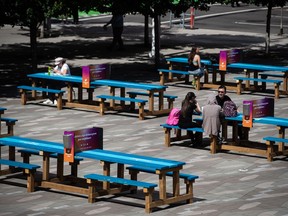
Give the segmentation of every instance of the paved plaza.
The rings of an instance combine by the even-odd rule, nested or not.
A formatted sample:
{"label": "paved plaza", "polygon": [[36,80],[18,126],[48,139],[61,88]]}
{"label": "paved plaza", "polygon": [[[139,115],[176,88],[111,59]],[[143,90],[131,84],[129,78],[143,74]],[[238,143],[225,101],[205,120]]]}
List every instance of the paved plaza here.
{"label": "paved plaza", "polygon": [[[222,152],[214,155],[210,154],[208,146],[193,148],[185,142],[179,142],[168,148],[164,146],[164,132],[160,125],[166,121],[167,116],[159,117],[149,117],[143,121],[139,121],[137,115],[126,113],[110,113],[101,117],[96,111],[77,109],[64,109],[59,111],[53,106],[46,105],[36,102],[32,102],[25,106],[20,105],[20,96],[16,94],[15,85],[22,84],[20,80],[11,83],[15,91],[6,86],[4,90],[12,90],[1,94],[0,107],[8,108],[3,116],[18,119],[14,132],[18,136],[61,142],[64,131],[93,127],[102,127],[104,131],[104,149],[182,161],[186,162],[182,172],[194,174],[199,176],[194,185],[194,203],[190,204],[182,203],[155,209],[151,215],[180,216],[202,215],[217,216],[255,216],[281,216],[288,215],[288,158],[279,156],[274,162],[268,162],[265,157],[234,152]],[[99,199],[93,204],[88,203],[87,197],[77,194],[73,194],[52,190],[44,190],[39,188],[33,193],[26,193],[26,180],[19,178],[20,175],[0,176],[0,216],[32,216],[45,215],[49,216],[76,215],[126,216],[145,215],[144,200],[130,195],[108,196]],[[63,35],[59,37],[39,39],[42,44],[47,43],[56,50],[55,46],[59,43],[70,44],[77,55],[69,54],[66,50],[63,56],[68,58],[68,62],[74,69],[89,64],[112,63],[112,78],[137,82],[159,83],[158,73],[152,71],[152,67],[147,54],[137,41],[133,43],[132,36],[126,31],[126,51],[113,53],[104,47],[109,44],[103,40],[108,34],[91,40],[72,33],[75,29],[73,25],[65,27],[59,25],[54,28],[64,29],[69,36]],[[266,59],[261,59],[256,53],[263,48],[263,42],[256,43],[257,35],[249,33],[207,30],[189,30],[176,28],[170,29],[165,29],[163,33],[163,47],[162,54],[166,57],[184,55],[188,54],[192,44],[197,43],[202,49],[203,56],[215,55],[220,49],[227,49],[232,42],[231,48],[240,46],[245,50],[249,50],[249,61],[257,63],[270,64]],[[167,94],[179,96],[175,103],[175,107],[180,107],[182,101],[188,91],[194,91],[201,106],[205,103],[208,94],[213,93],[217,89],[204,89],[196,91],[180,82],[168,84]],[[262,142],[263,136],[277,136],[278,132],[275,126],[258,124],[250,131],[250,140]],[[273,94],[245,92],[241,95],[237,95],[234,91],[228,91],[228,94],[242,110],[242,101],[249,99],[259,99],[267,96],[273,98]],[[101,172],[102,168],[98,161],[86,160],[80,163],[79,176],[94,172]],[[288,118],[288,96],[281,96],[275,103],[275,116]],[[271,44],[272,48],[278,47],[287,44],[287,38],[273,35]],[[79,50],[85,49],[84,44],[95,47],[95,53],[102,55],[90,55],[86,58]],[[10,29],[6,27],[10,34],[18,34],[18,44],[27,42],[20,29]],[[144,181],[158,183],[158,178],[144,173],[138,177]],[[239,45],[231,40],[237,36],[249,41]],[[4,49],[12,48],[12,43],[7,40],[6,45],[2,45],[1,52],[5,53]],[[107,87],[100,87],[95,90],[98,95],[107,91]],[[31,163],[41,164],[41,157],[32,157]],[[227,73],[226,80],[233,82],[234,73]],[[51,171],[56,173],[56,161],[52,161]],[[183,39],[171,36],[174,32],[180,32]],[[288,65],[287,59],[278,59],[281,65]],[[8,150],[2,147],[2,155],[8,156]],[[15,74],[17,78],[22,77],[23,82],[28,82],[23,75]],[[271,64],[277,64],[277,57],[271,59]],[[65,172],[69,173],[69,168],[66,164]],[[44,60],[39,67],[45,68]],[[103,24],[96,24],[90,27],[97,27]],[[76,48],[78,42],[81,47]],[[183,183],[181,190],[185,190]],[[169,178],[168,185],[172,184]],[[208,143],[206,138],[203,143]],[[16,53],[16,57],[22,56]],[[221,42],[223,46],[216,43]]]}

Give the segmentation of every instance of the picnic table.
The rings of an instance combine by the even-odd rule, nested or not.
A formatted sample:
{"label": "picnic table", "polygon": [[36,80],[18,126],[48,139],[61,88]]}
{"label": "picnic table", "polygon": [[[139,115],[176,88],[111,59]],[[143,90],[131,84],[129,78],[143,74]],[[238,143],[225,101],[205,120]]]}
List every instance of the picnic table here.
{"label": "picnic table", "polygon": [[[224,136],[228,141],[230,139],[226,137],[228,133],[227,131],[227,127],[230,121],[232,128],[232,139],[227,144],[223,144],[217,147],[220,150],[227,150],[243,152],[252,153],[267,156],[267,148],[266,144],[251,141],[249,138],[249,134],[250,128],[242,127],[243,133],[243,139],[241,140],[238,139],[238,127],[240,122],[241,124],[243,120],[243,116],[244,115],[240,114],[235,117],[225,117],[226,121],[222,124],[222,128]],[[275,126],[275,128],[278,132],[278,137],[283,139],[285,136],[285,131],[288,127],[288,118],[283,118],[267,116],[268,117],[253,118],[253,124],[255,128],[260,124],[266,124],[270,125]],[[279,156],[284,153],[285,147],[283,142],[278,143],[278,149],[277,151]],[[263,146],[264,144],[264,148],[259,148],[259,146]]]}
{"label": "picnic table", "polygon": [[[155,174],[159,176],[159,198],[152,201],[152,197],[146,200],[146,212],[150,212],[153,207],[184,201],[191,201],[193,197],[193,189],[191,181],[189,184],[189,189],[183,194],[180,193],[180,172],[185,164],[185,162],[164,159],[146,156],[138,155],[99,149],[94,149],[75,153],[75,156],[85,159],[91,159],[97,161],[101,161],[103,168],[103,177],[101,177],[106,179],[103,183],[103,190],[99,191],[98,196],[123,192],[124,187],[118,185],[118,189],[114,187],[110,187],[109,180],[113,180],[118,179],[118,181],[125,181],[124,176],[124,166],[130,165],[145,169],[149,168],[155,170]],[[15,148],[36,150],[40,151],[43,158],[43,162],[42,167],[43,171],[42,175],[42,179],[39,186],[45,188],[52,188],[62,191],[87,195],[95,198],[95,193],[90,190],[82,177],[72,176],[73,175],[63,176],[64,164],[63,156],[64,152],[64,147],[62,143],[53,142],[16,136],[12,136],[10,137],[0,138],[0,145],[5,146],[9,146],[9,160],[15,161]],[[50,178],[50,155],[55,154],[58,154],[57,165],[57,178]],[[172,187],[173,194],[168,196],[167,193],[168,185],[166,181],[166,176],[170,176],[171,174],[173,183]],[[112,163],[117,167],[117,177],[112,177],[109,179]],[[136,180],[127,180],[128,184],[131,183],[135,184]],[[102,176],[101,174],[91,174],[90,176]],[[146,185],[155,187],[155,184],[147,183]],[[130,186],[128,189],[131,190]],[[80,185],[76,183],[81,183]]]}
{"label": "picnic table", "polygon": [[[29,74],[28,76],[32,81],[32,86],[36,86],[39,81],[45,84],[50,81],[54,81],[59,82],[66,83],[68,92],[67,101],[65,104],[66,107],[72,107],[93,109],[100,112],[99,104],[93,100],[93,93],[94,89],[98,86],[107,86],[109,89],[109,93],[112,97],[116,95],[116,89],[120,87],[120,97],[125,97],[126,89],[139,89],[147,91],[148,97],[149,108],[145,115],[160,115],[167,114],[171,111],[171,107],[164,107],[164,93],[166,90],[167,86],[158,85],[154,84],[142,83],[136,83],[123,81],[113,80],[99,80],[91,81],[90,86],[92,86],[88,90],[88,101],[84,102],[83,98],[82,77],[80,76],[69,76],[49,75],[46,73],[37,73],[33,74]],[[73,91],[73,86],[76,86],[78,89],[78,101],[72,99]],[[156,93],[158,98],[158,108],[159,109],[155,110],[155,100],[154,100]],[[114,100],[111,100],[111,106],[114,106]],[[34,92],[34,97],[36,96]]]}
{"label": "picnic table", "polygon": [[[166,61],[169,66],[169,70],[167,70],[168,74],[168,79],[169,81],[173,81],[173,76],[174,74],[179,76],[180,75],[185,75],[185,81],[187,84],[189,80],[188,65],[188,58],[184,57],[174,57],[172,58],[167,58]],[[204,73],[204,85],[209,82],[208,70],[212,67],[212,62],[209,60],[205,59],[201,59],[201,64],[203,64],[206,69],[206,73]],[[163,84],[164,84],[164,80],[165,78],[163,73],[161,74],[160,72],[160,83]],[[159,71],[164,72],[166,71],[159,70]],[[182,79],[178,77],[178,80]]]}

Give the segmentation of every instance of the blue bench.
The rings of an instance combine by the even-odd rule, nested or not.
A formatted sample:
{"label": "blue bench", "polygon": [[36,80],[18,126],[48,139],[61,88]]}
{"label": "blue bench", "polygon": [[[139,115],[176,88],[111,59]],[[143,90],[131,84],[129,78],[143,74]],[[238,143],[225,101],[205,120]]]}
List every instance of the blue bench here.
{"label": "blue bench", "polygon": [[[21,153],[21,157],[23,157],[23,162],[25,163],[29,163],[30,161],[30,156],[32,155],[41,156],[41,152],[37,150],[31,149],[19,149],[18,152]],[[77,177],[78,173],[78,166],[80,163],[80,161],[83,161],[83,158],[79,157],[75,156],[77,157],[74,157],[74,162],[72,163],[69,162],[69,164],[71,167],[71,175],[75,177]],[[51,153],[50,156],[50,158],[53,158],[58,159],[58,154],[56,153]],[[57,169],[58,171],[58,168]]]}
{"label": "blue bench", "polygon": [[14,126],[18,120],[13,118],[9,118],[1,117],[0,120],[1,118],[1,122],[5,122],[7,127],[7,134],[0,134],[0,137],[11,136],[13,136],[14,132]]}
{"label": "blue bench", "polygon": [[[158,69],[160,78],[160,84],[163,85],[165,84],[165,78],[164,74],[166,73],[170,74],[168,76],[168,81],[174,81],[173,78],[173,74],[185,75],[185,83],[187,84],[189,83],[189,79],[190,73],[187,71],[178,70],[162,69]],[[194,76],[196,83],[196,90],[200,90],[200,77],[196,76]],[[178,79],[179,81],[179,78]]]}
{"label": "blue bench", "polygon": [[144,107],[146,102],[148,102],[148,100],[139,99],[133,98],[129,98],[116,96],[106,95],[97,95],[99,96],[95,96],[100,99],[100,115],[104,115],[105,109],[105,100],[109,99],[110,100],[113,102],[110,102],[110,108],[115,109],[114,100],[116,100],[124,102],[124,104],[121,104],[123,110],[124,107],[123,106],[125,105],[125,101],[130,102],[130,110],[134,110],[135,108],[135,103],[138,103],[139,109],[139,119],[142,120],[144,119]]}
{"label": "blue bench", "polygon": [[[152,202],[152,197],[154,190],[155,186],[156,188],[158,184],[139,181],[132,180],[103,175],[95,174],[86,174],[88,175],[84,175],[84,176],[87,180],[89,190],[88,197],[88,202],[92,204],[95,200],[97,191],[96,188],[96,184],[98,181],[103,182],[115,183],[117,184],[130,186],[135,187],[139,187],[143,188],[143,192],[145,195],[145,209],[146,213],[150,213],[152,210],[151,204]],[[122,190],[118,191],[121,192],[121,191]]]}
{"label": "blue bench", "polygon": [[[184,130],[188,132],[188,131],[195,132],[203,133],[204,132],[202,128],[201,127],[197,128],[181,128],[177,125],[161,124],[160,127],[161,125],[164,129],[165,135],[165,145],[166,147],[170,147],[171,146],[171,142],[175,141],[179,141],[187,139],[189,139],[189,138],[188,134],[182,136],[181,134],[181,130]],[[174,129],[176,130],[176,135],[175,137],[171,137],[171,130]]]}
{"label": "blue bench", "polygon": [[[267,147],[267,160],[269,161],[273,161],[273,157],[280,155],[288,155],[288,149],[285,149],[285,146],[288,146],[288,139],[276,137],[267,136],[269,137],[264,137],[263,140],[266,141]],[[274,150],[274,145],[277,144],[278,142],[278,148],[280,147],[279,143],[283,144],[283,146],[277,151]]]}
{"label": "blue bench", "polygon": [[[173,103],[178,96],[170,95],[165,94],[165,95],[162,96],[167,99],[168,104],[168,108],[171,109],[173,108]],[[132,92],[127,92],[127,94],[128,94],[130,98],[136,98],[137,95],[144,96],[149,96],[149,93],[143,92],[138,92],[130,91]],[[154,94],[154,97],[159,97],[159,94]]]}
{"label": "blue bench", "polygon": [[27,101],[27,91],[32,91],[32,97],[35,97],[34,99],[36,99],[36,94],[33,96],[33,91],[36,92],[42,92],[55,94],[55,95],[57,98],[57,109],[60,110],[62,109],[63,105],[62,97],[65,92],[64,90],[52,89],[45,88],[39,87],[26,86],[22,85],[23,86],[19,86],[16,88],[20,89],[21,99],[21,103],[22,105],[26,105]]}
{"label": "blue bench", "polygon": [[[242,82],[244,81],[248,81],[248,83],[251,81],[254,81],[255,83],[255,87],[257,87],[259,81],[260,82],[262,83],[262,90],[264,91],[266,88],[266,83],[273,83],[274,85],[274,90],[275,98],[279,98],[279,87],[282,82],[282,80],[278,80],[264,79],[257,78],[243,77],[234,77],[235,80],[237,80],[237,94],[239,94],[240,96],[242,89]],[[250,84],[249,84],[246,83],[246,88],[250,89],[249,88]]]}
{"label": "blue bench", "polygon": [[[0,164],[10,166],[8,167],[20,168],[24,170],[27,175],[27,192],[34,192],[35,188],[35,173],[38,168],[41,166],[27,163],[22,163],[20,162],[3,159],[0,159]],[[1,172],[2,174],[2,170],[1,168]]]}
{"label": "blue bench", "polygon": [[[188,203],[192,203],[193,193],[193,184],[195,181],[195,180],[199,178],[199,176],[183,173],[179,173],[179,178],[183,178],[186,185],[186,193],[192,194],[191,198],[188,202]],[[130,166],[125,168],[129,170],[130,177],[131,175],[131,180],[137,180],[137,176],[139,172],[143,172],[147,173],[156,174],[156,169],[151,168],[147,167]],[[167,172],[166,175],[167,176],[173,177],[173,172]]]}

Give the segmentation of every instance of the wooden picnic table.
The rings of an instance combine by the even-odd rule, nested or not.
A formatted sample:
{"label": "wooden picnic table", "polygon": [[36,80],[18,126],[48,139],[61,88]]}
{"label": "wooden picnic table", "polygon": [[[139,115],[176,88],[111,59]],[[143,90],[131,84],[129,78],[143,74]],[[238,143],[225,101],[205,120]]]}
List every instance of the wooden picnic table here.
{"label": "wooden picnic table", "polygon": [[[152,207],[184,201],[192,200],[193,196],[192,188],[183,194],[180,194],[180,181],[179,174],[185,164],[185,162],[164,159],[146,156],[138,155],[99,149],[96,149],[75,153],[75,156],[79,156],[85,160],[85,158],[91,159],[97,161],[101,161],[103,166],[103,175],[110,176],[111,172],[111,164],[116,164],[117,170],[117,178],[124,178],[124,165],[129,165],[146,168],[151,168],[156,170],[155,174],[159,176],[159,198],[149,204]],[[62,143],[58,143],[35,139],[15,136],[0,138],[0,145],[5,146],[9,146],[9,159],[15,161],[15,148],[20,148],[38,150],[40,151],[43,158],[43,167],[42,180],[39,187],[57,189],[57,190],[87,195],[90,193],[83,178],[72,176],[63,176],[64,164],[63,153],[64,155],[64,147]],[[50,178],[50,155],[55,153],[58,153],[57,166],[57,178]],[[166,180],[166,172],[173,172],[172,178],[173,182],[172,187],[173,195],[168,197],[167,192],[168,186]],[[121,192],[121,186],[119,190],[112,189],[111,190],[107,181],[103,189],[107,189],[105,194],[112,194]],[[84,187],[77,184],[78,183],[84,184]],[[104,194],[103,191],[97,195]]]}
{"label": "wooden picnic table", "polygon": [[[188,71],[188,67],[187,69],[188,63],[188,58],[186,57],[174,57],[170,58],[167,58],[166,61],[169,66],[169,70],[171,70],[178,69],[180,65],[180,70],[181,68],[183,71],[183,67],[184,69],[184,71]],[[212,66],[212,64],[211,60],[203,59],[201,59],[201,64],[203,64],[206,69],[206,72],[208,73],[204,73],[204,84],[202,85],[209,83],[209,79],[208,72],[209,68],[213,67]],[[173,74],[171,73],[169,73],[168,78],[169,80],[173,80]],[[188,77],[186,76],[185,80],[187,81],[189,76]],[[164,83],[165,82],[160,80],[160,83]],[[164,79],[164,77],[161,78]]]}
{"label": "wooden picnic table", "polygon": [[[232,69],[242,69],[242,70],[247,78],[250,78],[252,73],[254,76],[254,78],[258,78],[260,72],[268,71],[275,72],[282,72],[283,74],[283,93],[287,94],[288,92],[288,67],[281,66],[267,65],[258,64],[244,63],[232,63],[227,65],[227,69],[231,68]],[[250,81],[247,80],[245,86],[246,89],[251,89]],[[257,82],[254,82],[254,85],[257,89],[258,84]],[[213,66],[215,67],[219,67],[219,64],[214,64]]]}
{"label": "wooden picnic table", "polygon": [[[225,121],[222,125],[224,137],[228,140],[227,135],[228,134],[227,129],[229,122],[232,124],[232,137],[231,141],[226,144],[223,144],[218,147],[222,150],[229,150],[243,152],[254,153],[267,156],[267,150],[258,148],[259,144],[258,142],[254,142],[249,139],[249,134],[250,128],[246,127],[242,127],[243,133],[243,140],[238,140],[238,127],[240,122],[241,124],[243,120],[243,116],[244,115],[240,114],[235,117],[225,117]],[[266,124],[275,126],[275,129],[278,130],[278,138],[285,138],[285,131],[288,127],[288,119],[284,118],[274,117],[266,116],[268,117],[253,118],[253,127],[257,127],[258,124]],[[279,143],[278,148],[278,153],[281,154],[284,150],[284,143]],[[262,146],[267,144],[261,143]],[[252,145],[255,144],[255,146]]]}
{"label": "wooden picnic table", "polygon": [[[68,97],[65,106],[70,107],[84,108],[93,109],[99,112],[100,108],[93,100],[93,92],[96,86],[108,86],[110,91],[109,94],[115,96],[117,88],[120,88],[120,96],[124,98],[126,89],[139,89],[147,91],[149,95],[149,108],[148,112],[145,112],[145,115],[159,115],[168,114],[172,108],[164,108],[164,99],[163,95],[166,90],[167,86],[157,85],[156,84],[138,83],[114,80],[95,80],[90,83],[91,87],[88,91],[89,93],[88,99],[88,103],[84,103],[83,99],[82,76],[72,76],[48,75],[48,73],[37,73],[33,74],[29,74],[28,76],[32,81],[32,86],[36,86],[39,81],[46,83],[50,81],[54,81],[59,82],[66,83],[68,92]],[[78,101],[72,100],[73,90],[73,86],[78,86]],[[154,105],[155,103],[154,96],[157,92],[159,100],[158,109],[159,110],[155,110]],[[110,103],[114,104],[114,101]]]}

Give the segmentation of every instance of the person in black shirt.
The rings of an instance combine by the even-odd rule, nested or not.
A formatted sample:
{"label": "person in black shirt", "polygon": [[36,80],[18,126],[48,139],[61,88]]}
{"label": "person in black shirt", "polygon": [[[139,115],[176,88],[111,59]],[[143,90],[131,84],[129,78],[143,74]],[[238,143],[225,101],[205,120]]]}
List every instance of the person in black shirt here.
{"label": "person in black shirt", "polygon": [[[192,92],[188,92],[185,98],[182,102],[182,106],[181,108],[179,120],[178,125],[181,128],[186,128],[201,127],[200,125],[195,122],[194,123],[192,118],[194,110],[195,112],[201,113],[200,107],[197,101],[196,102],[196,97],[194,93]],[[193,145],[195,145],[199,144],[199,136],[201,136],[201,133],[197,133],[196,131],[195,137],[192,131],[188,131],[188,134],[190,137]]]}
{"label": "person in black shirt", "polygon": [[217,104],[221,106],[221,108],[223,108],[224,102],[227,101],[231,101],[231,98],[230,97],[226,95],[226,86],[222,85],[218,87],[218,95],[216,96]]}
{"label": "person in black shirt", "polygon": [[[231,101],[231,98],[230,97],[226,95],[226,86],[222,85],[218,87],[218,95],[216,97],[217,104],[221,106],[222,110],[223,108],[224,102],[227,101]],[[242,126],[239,125],[238,128],[238,135],[241,140],[243,136],[242,135]],[[226,140],[222,137],[220,137],[220,134],[218,137],[220,142],[225,143],[226,143]],[[223,115],[223,118],[220,118],[220,119],[222,123],[225,117]]]}

